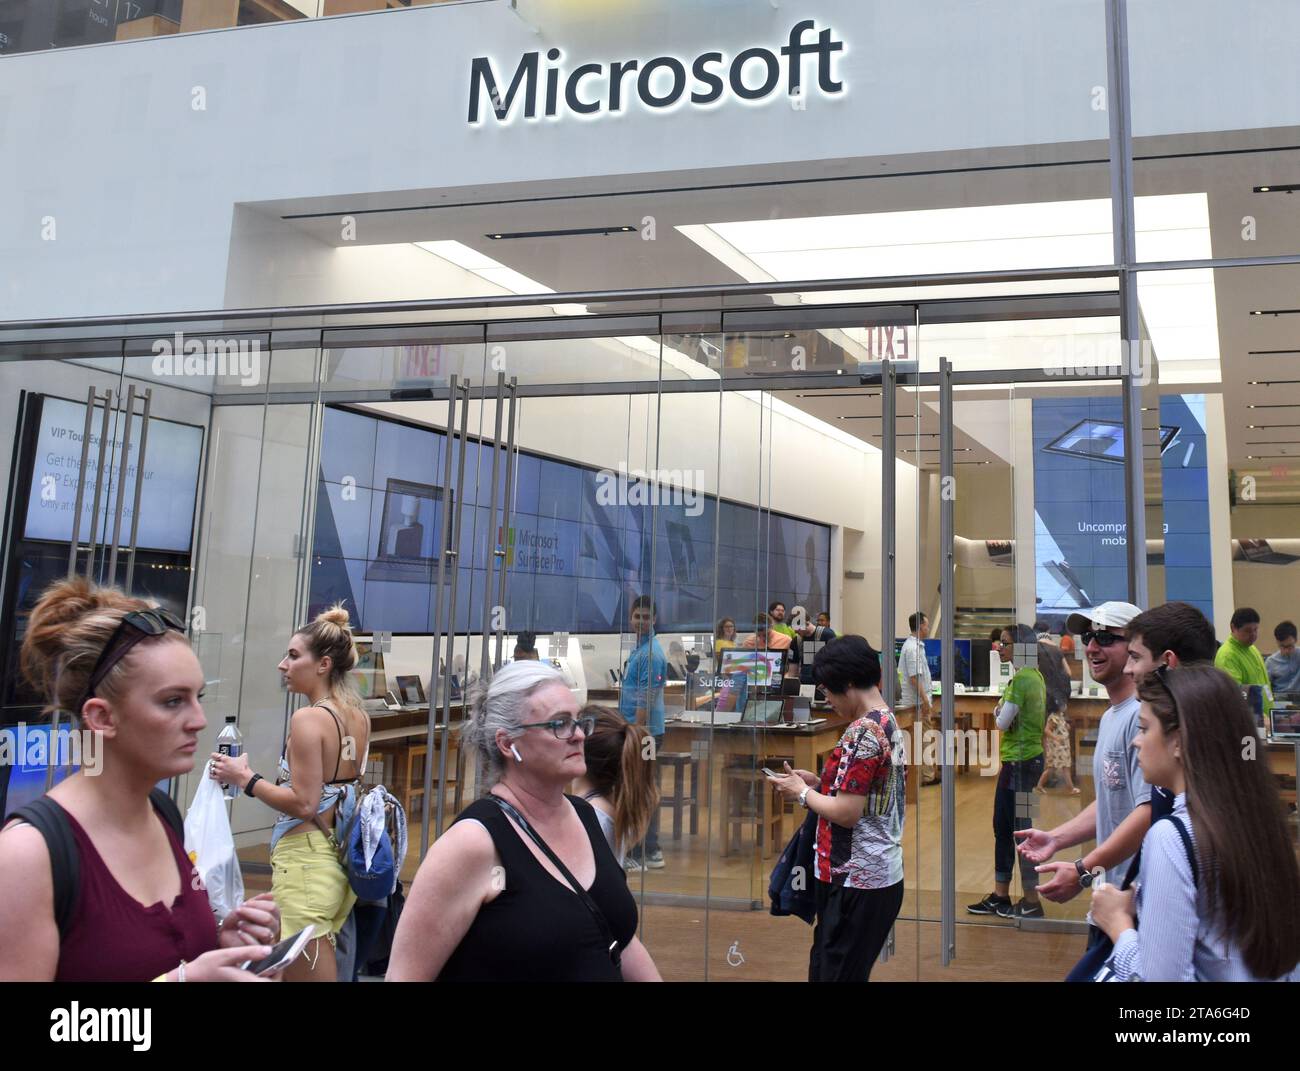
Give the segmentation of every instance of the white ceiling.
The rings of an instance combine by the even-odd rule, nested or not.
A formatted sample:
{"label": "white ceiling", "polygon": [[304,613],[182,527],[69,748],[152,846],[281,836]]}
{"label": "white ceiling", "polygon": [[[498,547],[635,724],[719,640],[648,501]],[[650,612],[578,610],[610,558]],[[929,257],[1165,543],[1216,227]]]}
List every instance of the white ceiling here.
{"label": "white ceiling", "polygon": [[[885,160],[857,159],[764,171],[725,169],[726,145],[719,145],[717,160],[701,161],[702,170],[659,179],[653,190],[537,186],[367,194],[366,207],[421,208],[360,216],[366,244],[451,243],[490,259],[480,273],[507,292],[642,289],[789,279],[986,270],[1098,263],[1110,260],[1109,172],[1104,163],[1016,167],[1016,152]],[[1141,276],[1140,300],[1159,359],[1172,361],[1162,380],[1166,390],[1222,392],[1232,467],[1268,474],[1274,492],[1300,499],[1300,476],[1288,458],[1300,459],[1300,426],[1300,395],[1300,314],[1252,316],[1254,309],[1300,309],[1300,265]],[[1163,150],[1197,148],[1198,144],[1155,144],[1135,169],[1141,260],[1300,253],[1300,196],[1251,192],[1254,185],[1300,181],[1300,150],[1244,151],[1234,155],[1165,157]],[[932,356],[934,341],[961,367],[1005,368],[1040,361],[1044,337],[1116,336],[1117,321],[1109,319],[949,325],[922,335],[921,353]],[[860,437],[878,442],[879,420],[835,419],[879,415],[878,399],[840,393],[832,400],[805,392],[786,400]],[[337,217],[350,210],[346,199],[261,206],[285,217],[314,212],[328,215],[290,220],[292,226],[327,244],[341,245]],[[490,234],[610,227],[607,234],[492,240]],[[1076,280],[1028,287],[1034,293],[1113,289],[1113,282]],[[942,296],[933,288],[893,289],[852,300]],[[970,461],[993,460],[984,443],[958,438]],[[930,407],[922,404],[918,425],[923,436],[938,432]],[[1300,144],[1300,131],[1272,131],[1270,145]],[[986,296],[1009,287],[962,288],[968,296]],[[653,224],[653,241],[642,235]]]}

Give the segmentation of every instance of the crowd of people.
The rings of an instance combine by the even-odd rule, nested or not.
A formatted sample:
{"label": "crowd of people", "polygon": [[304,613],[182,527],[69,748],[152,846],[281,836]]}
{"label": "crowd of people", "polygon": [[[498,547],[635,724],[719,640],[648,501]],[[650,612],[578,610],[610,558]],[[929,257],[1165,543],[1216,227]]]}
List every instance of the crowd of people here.
{"label": "crowd of people", "polygon": [[[352,682],[357,655],[345,608],[332,607],[293,633],[278,668],[286,688],[306,701],[292,716],[274,780],[252,769],[247,756],[211,755],[207,775],[272,808],[271,892],[247,899],[218,922],[184,848],[177,808],[155,785],[194,769],[204,718],[202,672],[178,618],[119,591],[72,579],[47,590],[32,613],[22,651],[22,668],[53,710],[70,711],[105,740],[102,774],[68,776],[0,832],[0,978],[52,980],[258,980],[244,965],[268,954],[276,939],[313,926],[307,952],[278,974],[288,980],[337,981],[337,941],[358,907],[335,837],[354,810],[370,744],[370,721]],[[1238,609],[1223,647],[1200,611],[1177,601],[1148,610],[1110,601],[1065,622],[1109,704],[1099,724],[1093,767],[1096,799],[1052,830],[1033,828],[1023,801],[1055,772],[1070,774],[1068,714],[1070,679],[1064,646],[1024,624],[1000,630],[995,644],[1010,673],[996,710],[1001,766],[994,794],[994,889],[968,911],[1017,919],[1042,917],[1042,899],[1058,903],[1091,891],[1090,933],[1076,972],[1125,979],[1295,980],[1300,959],[1300,874],[1285,811],[1267,766],[1243,746],[1256,740],[1257,712],[1294,687],[1295,626],[1278,625],[1279,652],[1265,663],[1254,646],[1259,615]],[[631,647],[617,709],[579,702],[556,668],[531,656],[534,638],[522,635],[515,660],[469,691],[462,743],[480,765],[480,794],[433,843],[419,868],[391,942],[389,980],[659,980],[656,963],[638,937],[638,911],[626,871],[661,867],[657,752],[664,739],[667,659],[657,639],[655,603],[643,595],[630,604]],[[769,774],[773,788],[803,811],[812,871],[809,981],[867,981],[903,903],[907,760],[897,715],[883,699],[881,657],[861,635],[835,636],[823,614],[816,625],[794,630],[777,601],[742,641],[731,618],[718,622],[715,652],[734,646],[786,652],[797,668],[800,641],[816,640],[811,675],[845,728],[819,771],[790,768]],[[900,657],[900,703],[923,724],[933,717],[924,644],[930,621],[918,611]],[[1058,857],[1086,841],[1095,845],[1076,859]],[[1010,889],[1018,865],[1022,896],[1013,904]]]}

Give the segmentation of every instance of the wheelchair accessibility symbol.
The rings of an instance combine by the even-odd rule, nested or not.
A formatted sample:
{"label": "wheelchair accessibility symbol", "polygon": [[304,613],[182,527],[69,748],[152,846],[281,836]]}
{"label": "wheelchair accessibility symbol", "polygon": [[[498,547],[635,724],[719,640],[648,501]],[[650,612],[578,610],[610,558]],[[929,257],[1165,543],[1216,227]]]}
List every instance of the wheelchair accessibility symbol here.
{"label": "wheelchair accessibility symbol", "polygon": [[733,967],[738,967],[744,964],[745,960],[738,947],[738,940],[729,947],[727,954],[727,961],[729,966]]}

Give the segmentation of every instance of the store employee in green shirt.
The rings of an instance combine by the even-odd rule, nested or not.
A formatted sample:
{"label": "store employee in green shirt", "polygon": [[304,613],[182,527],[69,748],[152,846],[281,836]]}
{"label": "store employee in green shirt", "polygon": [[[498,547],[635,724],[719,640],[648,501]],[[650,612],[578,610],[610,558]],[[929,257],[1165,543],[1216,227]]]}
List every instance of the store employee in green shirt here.
{"label": "store employee in green shirt", "polygon": [[1258,637],[1260,621],[1260,616],[1254,608],[1245,607],[1236,609],[1230,621],[1231,636],[1219,649],[1215,658],[1215,665],[1232,677],[1243,687],[1258,685],[1262,689],[1264,715],[1267,720],[1273,705],[1270,679],[1262,656],[1254,645]]}
{"label": "store employee in green shirt", "polygon": [[[1013,634],[1015,649],[1026,662],[1010,680],[994,713],[1001,733],[1000,750],[1001,766],[995,791],[993,818],[995,838],[995,891],[981,901],[968,907],[971,914],[995,914],[1007,918],[1042,918],[1044,914],[1037,892],[1038,875],[1032,863],[1023,857],[1019,859],[1023,897],[1013,908],[1010,898],[1010,884],[1017,857],[1014,830],[1029,828],[1031,819],[1017,816],[1018,811],[1027,814],[1029,807],[1017,807],[1017,797],[1032,792],[1043,772],[1044,754],[1042,740],[1046,714],[1046,686],[1044,677],[1037,667],[1037,637],[1034,630],[1022,624],[1015,627]],[[999,649],[1003,661],[1013,661],[1013,646],[1005,644]]]}

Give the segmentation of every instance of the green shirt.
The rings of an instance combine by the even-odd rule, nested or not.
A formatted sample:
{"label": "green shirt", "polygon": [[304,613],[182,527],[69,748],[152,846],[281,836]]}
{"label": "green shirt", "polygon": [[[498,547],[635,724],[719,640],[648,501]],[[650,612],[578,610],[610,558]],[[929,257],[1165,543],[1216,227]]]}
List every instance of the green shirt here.
{"label": "green shirt", "polygon": [[1264,716],[1268,716],[1273,706],[1271,684],[1263,658],[1254,645],[1244,645],[1234,637],[1230,636],[1217,652],[1214,664],[1243,686],[1262,685]]}
{"label": "green shirt", "polygon": [[1018,708],[1018,713],[1010,728],[1000,734],[1000,757],[1002,762],[1018,762],[1031,759],[1043,753],[1042,739],[1046,715],[1046,684],[1040,671],[1032,667],[1026,667],[1019,670],[1007,685],[1002,697],[1003,701],[1014,703]]}
{"label": "green shirt", "polygon": [[789,626],[784,623],[770,622],[769,626],[771,630],[782,633],[793,639],[797,639],[797,633]]}

